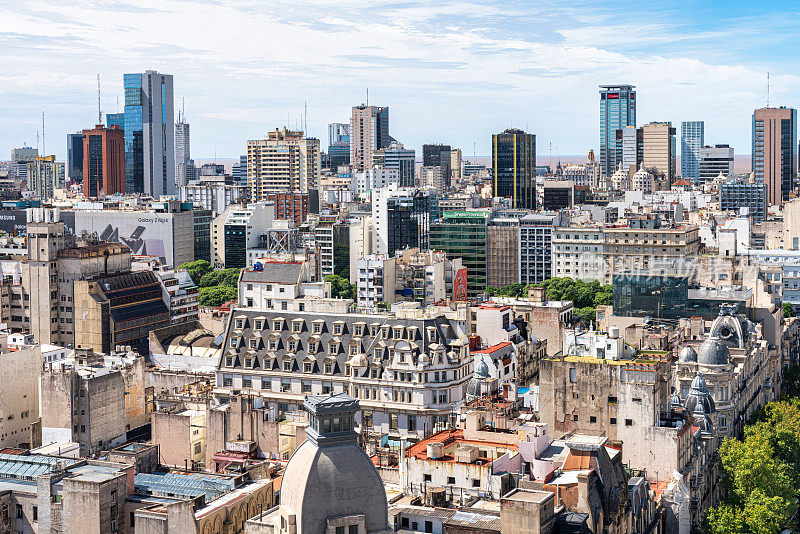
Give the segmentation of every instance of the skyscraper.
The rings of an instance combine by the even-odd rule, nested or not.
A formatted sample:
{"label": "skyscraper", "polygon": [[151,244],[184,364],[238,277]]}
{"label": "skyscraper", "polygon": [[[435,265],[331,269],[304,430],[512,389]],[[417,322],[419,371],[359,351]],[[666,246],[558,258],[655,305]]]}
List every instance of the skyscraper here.
{"label": "skyscraper", "polygon": [[400,187],[410,187],[414,185],[415,171],[415,151],[412,149],[405,149],[403,144],[393,139],[390,144],[385,148],[377,149],[373,152],[373,166],[381,165],[386,169],[397,169],[400,179],[399,183]]}
{"label": "skyscraper", "polygon": [[622,169],[631,175],[637,171],[643,162],[643,130],[634,126],[628,126],[617,131],[617,161],[619,162],[621,156]]}
{"label": "skyscraper", "polygon": [[642,126],[643,148],[643,158],[642,165],[648,170],[654,168],[663,174],[670,184],[674,181],[676,172],[676,144],[675,137],[676,131],[670,122],[652,122]]}
{"label": "skyscraper", "polygon": [[600,85],[600,163],[602,176],[609,177],[617,170],[618,162],[616,147],[616,131],[626,127],[636,125],[636,93],[633,85]]}
{"label": "skyscraper", "polygon": [[54,154],[46,156],[34,156],[33,161],[27,162],[27,180],[28,189],[32,191],[35,198],[45,201],[53,198],[55,189],[64,188],[64,164],[60,162],[56,162]]}
{"label": "skyscraper", "polygon": [[769,205],[778,205],[789,199],[790,193],[794,188],[794,179],[797,172],[797,111],[791,108],[781,107],[755,109],[752,120],[752,167],[756,181],[765,183],[766,187],[767,201]]}
{"label": "skyscraper", "polygon": [[84,135],[80,132],[67,135],[67,175],[70,180],[75,183],[82,184],[83,168],[83,141]]}
{"label": "skyscraper", "polygon": [[269,193],[284,192],[295,192],[306,193],[318,183],[321,169],[320,143],[318,139],[306,138],[302,131],[292,131],[285,128],[281,130],[277,129],[268,133],[267,139],[249,140],[247,165],[248,181],[251,191],[251,200],[255,202],[266,201]]}
{"label": "skyscraper", "polygon": [[163,195],[175,195],[177,190],[175,180],[173,84],[173,77],[150,70],[144,73],[124,74],[125,102],[125,121],[124,125],[126,178],[126,191],[132,193],[143,193],[157,198]]}
{"label": "skyscraper", "polygon": [[700,152],[704,145],[704,121],[683,121],[681,127],[681,174],[682,178],[693,183],[697,183],[699,179],[699,162]]}
{"label": "skyscraper", "polygon": [[698,165],[699,171],[698,183],[702,184],[712,181],[721,174],[725,176],[731,176],[734,172],[734,149],[726,144],[718,144],[713,147],[701,147]]}
{"label": "skyscraper", "polygon": [[449,145],[435,144],[423,144],[423,167],[430,167],[437,166],[441,167],[442,172],[442,176],[444,180],[444,187],[447,188],[451,185],[451,148]]}
{"label": "skyscraper", "polygon": [[93,129],[83,131],[82,157],[83,163],[82,175],[83,195],[87,198],[98,198],[105,195],[125,194],[125,166],[124,133],[117,125],[108,128],[98,125]]}
{"label": "skyscraper", "polygon": [[373,151],[388,146],[391,140],[389,133],[389,107],[382,107],[361,105],[352,107],[350,131],[350,162],[356,172],[372,168],[373,164]]}
{"label": "skyscraper", "polygon": [[536,209],[535,171],[536,167],[536,136],[517,129],[508,129],[501,133],[492,135],[493,194],[493,196],[511,198],[511,207],[525,209]]}
{"label": "skyscraper", "polygon": [[185,116],[179,112],[178,119],[175,125],[175,164],[176,182],[178,186],[187,185],[190,175],[195,174],[188,169],[194,166],[190,156],[190,126],[185,120]]}
{"label": "skyscraper", "polygon": [[349,164],[350,160],[350,125],[342,123],[329,123],[328,167],[335,170],[340,166]]}

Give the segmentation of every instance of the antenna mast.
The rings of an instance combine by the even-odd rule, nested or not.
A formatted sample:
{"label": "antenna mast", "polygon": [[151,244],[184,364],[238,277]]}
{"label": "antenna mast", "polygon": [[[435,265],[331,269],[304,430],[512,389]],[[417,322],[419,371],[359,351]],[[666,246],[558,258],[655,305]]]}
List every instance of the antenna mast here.
{"label": "antenna mast", "polygon": [[770,74],[771,73],[767,72],[767,107],[769,107],[770,87]]}
{"label": "antenna mast", "polygon": [[42,156],[46,155],[45,132],[45,113],[43,109],[42,114]]}
{"label": "antenna mast", "polygon": [[304,102],[304,126],[303,128],[305,137],[308,138],[307,121],[307,102]]}
{"label": "antenna mast", "polygon": [[98,105],[98,120],[97,124],[100,125],[102,124],[101,101],[100,78],[99,72],[97,75],[97,95],[98,101],[97,99]]}
{"label": "antenna mast", "polygon": [[366,105],[368,108],[369,104],[369,90],[367,86],[366,91]]}

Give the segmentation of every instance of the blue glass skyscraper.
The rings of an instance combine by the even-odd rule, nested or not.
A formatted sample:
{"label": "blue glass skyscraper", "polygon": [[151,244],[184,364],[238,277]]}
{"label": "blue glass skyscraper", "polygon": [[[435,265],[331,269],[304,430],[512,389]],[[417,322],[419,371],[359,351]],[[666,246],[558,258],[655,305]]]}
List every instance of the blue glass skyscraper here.
{"label": "blue glass skyscraper", "polygon": [[611,176],[615,172],[622,155],[617,153],[617,130],[636,125],[636,93],[633,85],[600,85],[600,168],[603,176]]}
{"label": "blue glass skyscraper", "polygon": [[175,180],[173,84],[172,75],[165,75],[149,70],[144,73],[124,74],[125,103],[124,124],[126,163],[126,192],[146,194],[157,198],[163,195],[175,195],[177,191]]}
{"label": "blue glass skyscraper", "polygon": [[700,152],[704,145],[704,121],[683,121],[681,127],[681,174],[682,178],[696,184],[699,180],[699,172]]}

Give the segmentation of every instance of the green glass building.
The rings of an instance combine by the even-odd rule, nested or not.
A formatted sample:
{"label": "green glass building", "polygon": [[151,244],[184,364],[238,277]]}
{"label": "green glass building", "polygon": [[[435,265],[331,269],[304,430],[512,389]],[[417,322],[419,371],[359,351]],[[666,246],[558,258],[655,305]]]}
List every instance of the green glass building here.
{"label": "green glass building", "polygon": [[469,210],[465,211],[444,211],[442,219],[430,225],[430,249],[444,251],[448,259],[461,258],[463,263],[467,270],[467,294],[469,298],[479,297],[484,291],[486,286],[487,272],[486,249],[487,251],[486,234],[487,222],[489,214],[488,210]]}

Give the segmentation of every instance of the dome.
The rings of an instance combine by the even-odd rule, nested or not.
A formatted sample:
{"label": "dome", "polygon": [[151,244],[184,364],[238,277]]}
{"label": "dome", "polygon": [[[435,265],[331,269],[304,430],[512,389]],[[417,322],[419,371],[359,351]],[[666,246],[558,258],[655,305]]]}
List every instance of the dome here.
{"label": "dome", "polygon": [[691,387],[684,406],[687,413],[694,413],[700,407],[705,414],[711,414],[716,413],[716,409],[714,401],[709,392],[705,381],[698,371],[692,382]]}
{"label": "dome", "polygon": [[488,366],[483,358],[482,358],[475,372],[476,377],[481,378],[479,379],[484,379],[489,377],[489,371]]}
{"label": "dome", "polygon": [[730,354],[727,346],[719,338],[713,337],[709,337],[700,345],[698,353],[697,362],[701,365],[726,365],[730,363]]}
{"label": "dome", "polygon": [[694,348],[690,346],[684,346],[679,353],[678,359],[679,363],[697,363],[697,354]]}
{"label": "dome", "polygon": [[310,413],[314,426],[310,426],[306,440],[294,453],[287,464],[282,481],[281,492],[281,505],[297,517],[297,533],[326,532],[328,518],[339,516],[365,514],[366,532],[385,531],[388,527],[388,512],[386,495],[382,480],[370,459],[358,444],[356,433],[350,430],[316,432],[314,425],[321,429],[323,421],[335,420],[337,425],[342,417],[352,418],[358,409],[357,402],[343,394],[329,396],[307,397],[306,406]]}
{"label": "dome", "polygon": [[477,398],[481,397],[481,380],[474,375],[468,382],[465,395],[465,400],[469,402]]}

